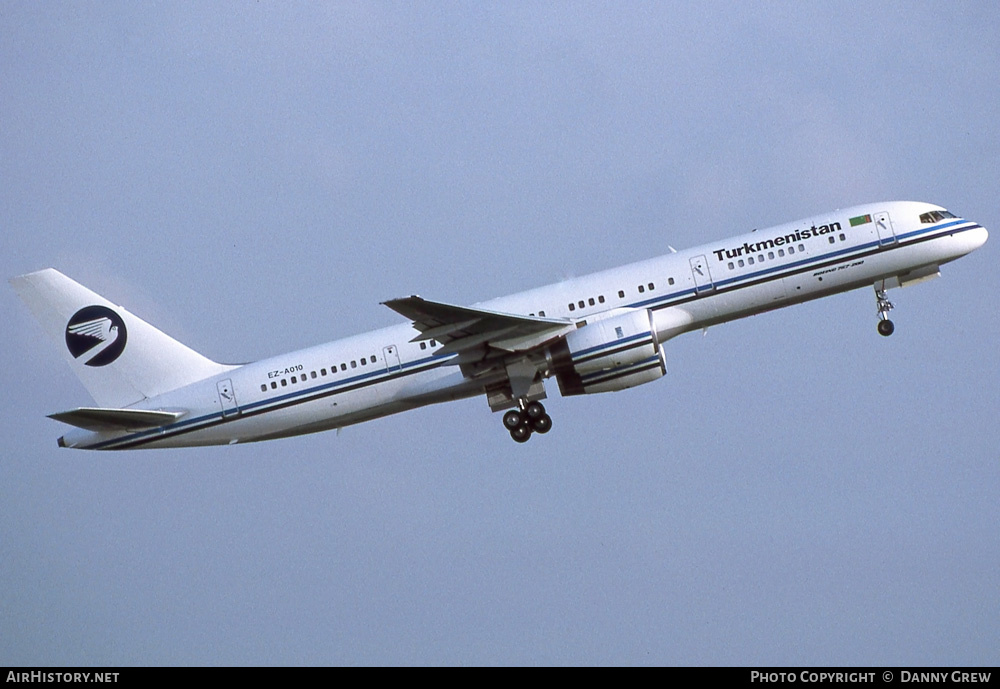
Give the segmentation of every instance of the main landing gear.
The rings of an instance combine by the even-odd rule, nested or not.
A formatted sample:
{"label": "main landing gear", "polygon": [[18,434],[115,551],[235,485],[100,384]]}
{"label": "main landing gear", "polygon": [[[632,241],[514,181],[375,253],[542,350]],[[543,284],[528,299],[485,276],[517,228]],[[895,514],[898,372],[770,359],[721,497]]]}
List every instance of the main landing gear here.
{"label": "main landing gear", "polygon": [[886,337],[890,336],[894,331],[894,324],[888,317],[888,313],[895,307],[887,298],[886,291],[875,284],[875,293],[880,320],[877,327],[879,334]]}
{"label": "main landing gear", "polygon": [[544,406],[539,402],[525,403],[521,401],[518,409],[513,409],[506,412],[503,417],[503,423],[515,441],[522,443],[526,442],[534,432],[542,434],[546,433],[552,428],[552,419],[546,412]]}

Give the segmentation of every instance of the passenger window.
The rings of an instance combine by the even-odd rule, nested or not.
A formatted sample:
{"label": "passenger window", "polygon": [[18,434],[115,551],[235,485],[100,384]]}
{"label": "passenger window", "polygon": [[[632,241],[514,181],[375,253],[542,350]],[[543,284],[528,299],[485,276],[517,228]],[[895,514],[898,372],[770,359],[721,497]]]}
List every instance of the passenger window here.
{"label": "passenger window", "polygon": [[778,251],[778,255],[779,257],[783,257],[785,256],[785,252],[784,249],[779,249]]}
{"label": "passenger window", "polygon": [[346,363],[341,363],[340,367],[342,372],[347,370],[347,366]]}
{"label": "passenger window", "polygon": [[272,381],[270,385],[272,390],[277,389],[277,383]]}
{"label": "passenger window", "polygon": [[604,302],[605,304],[605,299],[602,294],[598,298],[599,303],[603,304]]}
{"label": "passenger window", "polygon": [[839,237],[840,241],[845,241],[846,239],[846,238],[845,234],[840,234]]}
{"label": "passenger window", "polygon": [[582,309],[585,308],[585,303],[583,300],[579,300],[581,301],[578,301],[578,307]]}
{"label": "passenger window", "polygon": [[619,298],[624,298],[625,296],[625,294],[623,290],[619,290],[618,294]]}
{"label": "passenger window", "polygon": [[644,286],[640,285],[638,287],[638,292],[640,293],[644,293],[645,289],[644,290]]}
{"label": "passenger window", "polygon": [[267,388],[267,386],[266,384],[262,384],[261,386],[261,390],[262,392],[266,392]]}
{"label": "passenger window", "polygon": [[835,237],[832,236],[828,238],[828,240],[830,244],[834,244],[836,240],[835,241]]}
{"label": "passenger window", "polygon": [[650,283],[648,285],[648,289],[651,291],[655,290],[654,283]]}
{"label": "passenger window", "polygon": [[739,259],[738,262],[739,267],[741,267],[741,268],[745,266],[744,260],[743,259]]}
{"label": "passenger window", "polygon": [[285,379],[281,379],[281,386],[283,387],[287,386],[287,380]]}
{"label": "passenger window", "polygon": [[747,259],[749,265],[754,265],[755,261],[754,256],[753,258],[752,256]]}
{"label": "passenger window", "polygon": [[544,317],[545,317],[545,312],[543,311],[539,311],[539,316]]}
{"label": "passenger window", "polygon": [[568,306],[568,307],[570,311],[574,311],[576,307],[575,306],[573,303],[569,303]]}
{"label": "passenger window", "polygon": [[350,363],[351,368],[353,369],[357,367],[357,363],[356,360],[352,360]]}
{"label": "passenger window", "polygon": [[594,306],[595,304],[595,299],[590,297],[588,301],[590,306]]}
{"label": "passenger window", "polygon": [[297,380],[296,376],[292,376],[291,378],[291,382],[292,384],[296,384]]}
{"label": "passenger window", "polygon": [[788,250],[788,253],[791,255],[795,253],[795,248],[790,246]]}
{"label": "passenger window", "polygon": [[774,260],[775,256],[774,252],[768,252],[768,259]]}
{"label": "passenger window", "polygon": [[668,277],[668,285],[672,285],[671,286],[675,284],[675,282],[674,278],[670,277],[669,279]]}
{"label": "passenger window", "polygon": [[733,270],[734,268],[735,267],[733,262],[729,262],[728,264],[728,268],[729,270]]}
{"label": "passenger window", "polygon": [[367,365],[367,359],[364,357],[362,357],[360,361],[362,366]]}

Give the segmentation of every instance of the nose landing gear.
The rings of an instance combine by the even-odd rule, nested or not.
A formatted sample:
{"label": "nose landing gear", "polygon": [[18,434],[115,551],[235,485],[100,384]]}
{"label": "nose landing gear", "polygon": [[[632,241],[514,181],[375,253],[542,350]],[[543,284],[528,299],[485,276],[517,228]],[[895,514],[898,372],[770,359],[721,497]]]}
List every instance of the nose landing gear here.
{"label": "nose landing gear", "polygon": [[875,283],[875,293],[877,304],[877,308],[880,320],[877,327],[879,334],[886,337],[890,336],[894,331],[894,323],[888,318],[888,314],[895,306],[889,301],[883,284],[883,289],[879,289],[879,283]]}
{"label": "nose landing gear", "polygon": [[552,428],[552,419],[546,412],[544,406],[539,402],[525,403],[522,399],[519,403],[519,408],[507,411],[503,417],[503,424],[515,441],[521,443],[526,442],[534,432],[542,434],[546,433]]}

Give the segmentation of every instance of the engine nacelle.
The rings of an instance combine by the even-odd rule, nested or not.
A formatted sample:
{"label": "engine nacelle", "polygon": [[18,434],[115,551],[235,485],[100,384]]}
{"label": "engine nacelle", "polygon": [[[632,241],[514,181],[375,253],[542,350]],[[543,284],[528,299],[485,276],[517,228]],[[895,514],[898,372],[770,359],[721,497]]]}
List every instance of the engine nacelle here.
{"label": "engine nacelle", "polygon": [[651,314],[646,308],[591,322],[568,335],[548,352],[562,395],[566,396],[622,390],[658,379],[666,373],[665,358],[652,324]]}

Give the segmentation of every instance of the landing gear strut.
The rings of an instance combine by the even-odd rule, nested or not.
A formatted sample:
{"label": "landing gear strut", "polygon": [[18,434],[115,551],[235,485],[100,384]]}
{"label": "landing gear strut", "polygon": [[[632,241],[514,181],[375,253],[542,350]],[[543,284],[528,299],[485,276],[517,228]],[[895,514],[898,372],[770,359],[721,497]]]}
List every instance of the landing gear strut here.
{"label": "landing gear strut", "polygon": [[551,417],[547,414],[543,405],[539,402],[526,403],[521,399],[518,409],[513,409],[506,412],[503,417],[503,423],[515,441],[521,443],[526,442],[534,432],[542,434],[547,433],[552,427]]}
{"label": "landing gear strut", "polygon": [[894,332],[894,323],[888,318],[888,314],[895,306],[888,300],[885,289],[879,289],[878,283],[875,286],[875,293],[877,304],[877,308],[880,320],[878,324],[877,329],[880,335],[888,337]]}

